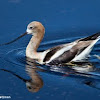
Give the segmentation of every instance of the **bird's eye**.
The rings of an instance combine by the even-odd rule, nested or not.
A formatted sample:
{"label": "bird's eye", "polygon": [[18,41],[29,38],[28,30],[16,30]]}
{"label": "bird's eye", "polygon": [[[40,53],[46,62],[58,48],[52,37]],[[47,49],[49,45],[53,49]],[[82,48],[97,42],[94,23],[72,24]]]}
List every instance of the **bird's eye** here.
{"label": "bird's eye", "polygon": [[31,30],[33,27],[30,27]]}
{"label": "bird's eye", "polygon": [[28,87],[29,89],[33,89],[29,86]]}

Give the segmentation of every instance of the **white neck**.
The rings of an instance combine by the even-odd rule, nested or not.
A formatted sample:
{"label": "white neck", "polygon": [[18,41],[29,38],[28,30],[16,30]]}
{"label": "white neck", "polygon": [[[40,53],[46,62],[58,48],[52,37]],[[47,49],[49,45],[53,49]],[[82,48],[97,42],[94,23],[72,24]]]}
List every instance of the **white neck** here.
{"label": "white neck", "polygon": [[42,41],[43,37],[44,34],[40,35],[32,36],[32,37],[26,49],[26,56],[33,59],[39,59],[40,57],[38,52],[37,54],[37,50],[39,46],[41,41]]}

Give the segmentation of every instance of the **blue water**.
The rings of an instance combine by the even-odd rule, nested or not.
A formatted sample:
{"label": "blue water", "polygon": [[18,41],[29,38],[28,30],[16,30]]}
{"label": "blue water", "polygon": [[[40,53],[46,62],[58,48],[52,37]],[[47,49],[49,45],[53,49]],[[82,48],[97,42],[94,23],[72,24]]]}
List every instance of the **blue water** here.
{"label": "blue water", "polygon": [[[25,56],[25,49],[31,37],[32,36],[28,35],[13,43],[5,46],[0,46],[0,77],[1,75],[0,82],[0,96],[11,96],[11,100],[81,100],[90,100],[88,99],[95,100],[99,100],[100,98],[100,60],[92,55],[96,54],[100,56],[100,41],[96,44],[91,54],[90,61],[93,64],[94,68],[92,71],[83,73],[77,72],[71,69],[66,66],[41,66],[35,63],[31,62],[27,62]],[[27,24],[31,22],[32,21],[40,21],[44,25],[46,29],[46,33],[44,38],[40,46],[39,51],[47,49],[60,44],[71,42],[75,40],[92,34],[100,31],[100,0],[83,0],[85,1],[79,0],[34,0],[1,0],[0,3],[0,13],[1,11],[0,20],[0,44],[8,42],[12,40],[20,35],[26,31]],[[36,78],[37,80],[34,79]]]}

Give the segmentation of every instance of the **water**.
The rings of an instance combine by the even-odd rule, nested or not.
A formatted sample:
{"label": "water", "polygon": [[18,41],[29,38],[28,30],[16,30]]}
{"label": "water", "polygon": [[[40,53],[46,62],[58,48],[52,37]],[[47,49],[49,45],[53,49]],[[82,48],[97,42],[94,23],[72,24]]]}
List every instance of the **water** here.
{"label": "water", "polygon": [[[87,99],[95,100],[93,99],[99,100],[100,98],[100,60],[93,56],[95,54],[100,56],[99,51],[100,53],[100,41],[96,44],[91,54],[91,56],[89,60],[92,64],[91,66],[93,66],[93,70],[89,72],[76,72],[70,68],[69,68],[65,66],[45,66],[43,65],[41,66],[27,59],[27,61],[26,62],[25,53],[25,49],[31,37],[32,36],[28,35],[13,43],[9,45],[3,46],[0,47],[0,77],[1,75],[0,82],[0,96],[7,96],[5,95],[11,96],[11,100],[67,100],[78,100],[82,99],[83,100],[89,100]],[[0,1],[0,10],[1,14],[0,19],[0,35],[1,33],[0,40],[0,44],[5,43],[12,40],[20,35],[25,32],[27,24],[32,21],[35,20],[42,22],[46,29],[46,33],[44,39],[39,48],[38,51],[46,50],[47,49],[60,44],[71,42],[75,40],[92,34],[100,31],[100,12],[99,14],[100,7],[99,5],[100,1],[98,0],[86,0],[82,1],[78,0],[74,1],[75,0],[41,0],[43,1],[37,0],[36,1],[30,0],[31,1],[23,0],[2,0],[4,1]]]}

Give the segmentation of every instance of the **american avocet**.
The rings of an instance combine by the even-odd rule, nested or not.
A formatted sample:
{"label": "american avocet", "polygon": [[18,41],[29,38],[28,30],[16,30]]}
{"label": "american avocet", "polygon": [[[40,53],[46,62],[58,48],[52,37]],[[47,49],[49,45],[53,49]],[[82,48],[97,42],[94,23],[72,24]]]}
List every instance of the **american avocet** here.
{"label": "american avocet", "polygon": [[45,29],[43,25],[40,22],[34,21],[30,23],[29,24],[27,27],[27,31],[26,29],[27,34],[31,34],[32,36],[32,37],[26,49],[26,57],[33,58],[31,59],[35,59],[41,64],[49,64],[51,65],[64,63],[73,62],[71,61],[76,62],[82,61],[87,58],[92,49],[95,44],[100,38],[100,33],[97,33],[91,36],[84,38],[79,39],[73,42],[57,46],[54,47],[44,51],[45,52],[37,52],[38,46],[39,48],[40,43],[42,40],[45,33]]}
{"label": "american avocet", "polygon": [[35,59],[39,62],[37,63],[44,64],[52,65],[65,63],[72,62],[80,62],[86,60],[88,56],[96,42],[100,39],[100,33],[97,33],[88,37],[79,39],[75,41],[70,43],[64,44],[57,46],[51,48],[42,52],[37,52],[37,50],[43,38],[45,33],[45,29],[43,25],[40,22],[34,21],[30,23],[29,24],[27,27],[26,33],[25,33],[19,37],[12,41],[8,43],[3,44],[1,45],[5,45],[13,42],[17,40],[21,37],[27,34],[31,34],[32,36],[32,37],[26,49],[26,57],[30,58]]}

